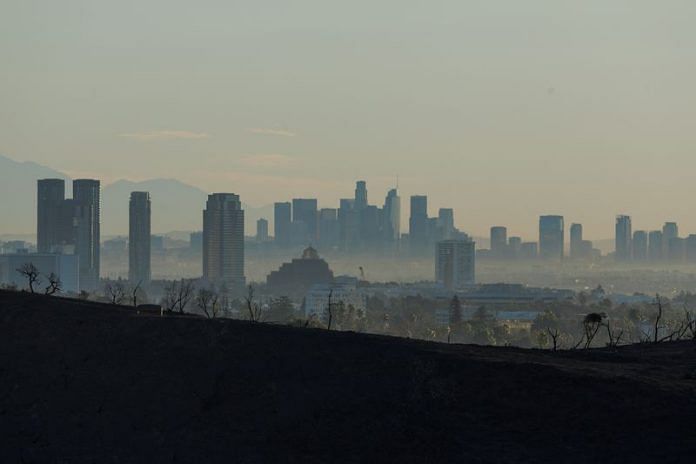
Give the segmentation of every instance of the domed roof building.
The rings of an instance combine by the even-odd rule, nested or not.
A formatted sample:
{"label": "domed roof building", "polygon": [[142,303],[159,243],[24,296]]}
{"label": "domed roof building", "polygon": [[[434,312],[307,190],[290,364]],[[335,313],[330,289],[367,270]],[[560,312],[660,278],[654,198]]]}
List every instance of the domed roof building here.
{"label": "domed roof building", "polygon": [[329,267],[328,263],[320,257],[316,249],[310,246],[304,250],[301,257],[293,259],[290,263],[283,263],[279,269],[270,273],[267,277],[267,286],[270,291],[277,294],[290,295],[300,295],[305,293],[311,285],[330,283],[333,279],[333,273]]}

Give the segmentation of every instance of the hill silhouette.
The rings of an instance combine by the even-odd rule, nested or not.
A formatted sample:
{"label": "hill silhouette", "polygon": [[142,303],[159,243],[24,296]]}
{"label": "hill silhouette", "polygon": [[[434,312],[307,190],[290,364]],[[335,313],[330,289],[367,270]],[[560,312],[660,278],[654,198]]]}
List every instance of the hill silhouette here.
{"label": "hill silhouette", "polygon": [[552,352],[509,348],[447,345],[388,337],[222,320],[138,314],[132,308],[0,291],[0,455],[0,462],[535,462],[691,462],[696,452],[693,427],[696,416],[696,344],[689,342],[629,346],[614,350]]}

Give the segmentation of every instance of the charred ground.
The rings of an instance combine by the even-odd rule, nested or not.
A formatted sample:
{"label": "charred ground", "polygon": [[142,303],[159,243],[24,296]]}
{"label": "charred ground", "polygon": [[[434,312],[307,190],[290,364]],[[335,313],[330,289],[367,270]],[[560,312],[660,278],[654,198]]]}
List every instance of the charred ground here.
{"label": "charred ground", "polygon": [[696,344],[689,342],[634,345],[617,349],[557,352],[429,343],[388,337],[189,317],[160,317],[123,307],[19,293],[0,292],[0,462],[615,462],[693,462],[696,456]]}

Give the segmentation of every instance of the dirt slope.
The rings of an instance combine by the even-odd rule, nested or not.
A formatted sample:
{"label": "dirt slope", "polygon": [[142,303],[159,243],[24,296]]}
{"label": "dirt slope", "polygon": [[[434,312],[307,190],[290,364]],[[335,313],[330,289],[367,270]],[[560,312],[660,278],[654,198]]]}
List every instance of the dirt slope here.
{"label": "dirt slope", "polygon": [[507,348],[444,345],[386,337],[184,317],[160,317],[136,314],[131,309],[0,291],[0,462],[357,462],[695,462],[696,451],[696,343],[630,346],[614,351],[599,350],[555,353]]}

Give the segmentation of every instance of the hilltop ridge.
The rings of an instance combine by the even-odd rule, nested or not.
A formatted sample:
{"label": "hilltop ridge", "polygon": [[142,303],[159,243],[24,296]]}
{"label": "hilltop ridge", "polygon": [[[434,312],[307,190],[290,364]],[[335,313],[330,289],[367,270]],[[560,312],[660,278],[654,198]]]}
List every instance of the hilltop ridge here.
{"label": "hilltop ridge", "polygon": [[547,351],[464,345],[449,345],[382,336],[287,327],[238,321],[139,314],[132,308],[12,292],[0,291],[0,435],[0,462],[550,462],[690,462],[696,452],[693,428],[696,415],[696,343],[684,342],[553,353]]}

